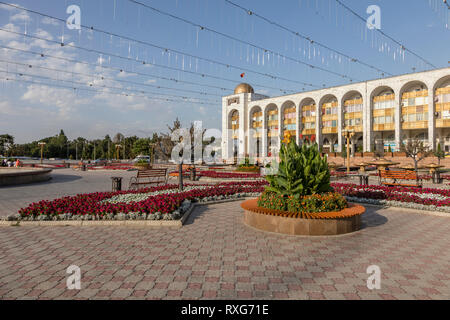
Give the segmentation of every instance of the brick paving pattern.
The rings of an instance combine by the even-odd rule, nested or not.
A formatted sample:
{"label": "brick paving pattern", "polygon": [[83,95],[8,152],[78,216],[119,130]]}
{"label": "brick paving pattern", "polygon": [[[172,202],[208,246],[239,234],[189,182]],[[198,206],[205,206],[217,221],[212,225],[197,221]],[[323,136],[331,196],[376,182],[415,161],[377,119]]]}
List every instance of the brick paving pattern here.
{"label": "brick paving pattern", "polygon": [[[238,202],[198,207],[181,229],[104,227],[8,227],[0,229],[0,298],[5,299],[273,299],[450,299],[450,218],[371,207],[363,217],[364,229],[355,234],[328,238],[297,237],[266,233],[245,226],[242,222],[242,211]],[[66,268],[71,265],[78,265],[82,271],[81,290],[67,290],[66,285]],[[378,265],[381,269],[381,289],[370,291],[366,285],[367,277],[366,270],[369,265]],[[70,184],[60,184],[65,191],[70,192]],[[3,197],[1,205],[8,201]]]}

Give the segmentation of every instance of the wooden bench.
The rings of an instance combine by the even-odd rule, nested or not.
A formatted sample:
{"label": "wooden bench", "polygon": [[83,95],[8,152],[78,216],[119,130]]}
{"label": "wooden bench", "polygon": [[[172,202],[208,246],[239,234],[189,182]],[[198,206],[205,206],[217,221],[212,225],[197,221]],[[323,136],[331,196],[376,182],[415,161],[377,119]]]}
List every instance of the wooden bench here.
{"label": "wooden bench", "polygon": [[155,169],[139,170],[136,177],[131,177],[129,184],[129,190],[138,190],[142,186],[154,184],[166,184],[168,179],[167,172],[167,168],[162,169]]}
{"label": "wooden bench", "polygon": [[[392,186],[416,187],[422,187],[422,179],[418,178],[417,173],[414,171],[400,170],[381,170],[380,173],[380,178],[385,179],[389,179],[393,180],[393,182],[389,182],[383,181],[382,183],[383,185]],[[413,180],[417,182],[413,184],[398,183],[397,180]]]}

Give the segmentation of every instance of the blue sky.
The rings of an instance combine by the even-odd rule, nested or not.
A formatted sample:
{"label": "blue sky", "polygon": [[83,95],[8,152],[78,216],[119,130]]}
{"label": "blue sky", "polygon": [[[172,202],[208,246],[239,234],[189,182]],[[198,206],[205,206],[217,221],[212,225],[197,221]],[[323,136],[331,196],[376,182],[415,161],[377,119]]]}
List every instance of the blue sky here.
{"label": "blue sky", "polygon": [[[305,66],[298,62],[307,63],[359,81],[382,77],[379,72],[348,60],[319,46],[310,43],[242,11],[221,0],[138,0],[140,2],[274,52],[270,55],[249,45],[223,37],[160,14],[127,0],[14,0],[15,5],[67,20],[66,7],[77,4],[81,9],[81,24],[122,36],[116,37],[89,30],[69,30],[62,22],[0,4],[0,28],[14,32],[0,31],[0,46],[18,49],[22,51],[0,48],[0,133],[12,133],[19,143],[54,135],[62,128],[71,139],[80,136],[95,138],[120,132],[126,135],[150,136],[154,132],[165,131],[167,125],[178,116],[185,125],[196,120],[202,120],[205,127],[221,129],[221,95],[232,94],[232,89],[241,81],[240,74],[246,69],[295,81],[276,79],[247,71],[244,80],[252,85],[257,92],[273,96],[313,89],[300,83],[331,86],[349,83],[348,79]],[[238,4],[327,46],[394,75],[432,68],[407,52],[403,58],[398,46],[374,31],[368,30],[363,23],[332,0],[286,0],[280,1],[244,0],[231,0]],[[364,18],[369,17],[365,10],[371,5],[378,5],[381,10],[381,30],[394,38],[438,68],[448,67],[450,47],[450,30],[448,26],[448,11],[440,0],[370,0],[341,0]],[[232,68],[189,57],[188,54],[236,66]],[[166,51],[122,38],[127,37],[172,50]],[[212,75],[226,80],[201,76],[195,73]],[[29,52],[44,53],[43,57]],[[59,45],[63,38],[65,46]],[[78,48],[95,50],[90,52]]]}

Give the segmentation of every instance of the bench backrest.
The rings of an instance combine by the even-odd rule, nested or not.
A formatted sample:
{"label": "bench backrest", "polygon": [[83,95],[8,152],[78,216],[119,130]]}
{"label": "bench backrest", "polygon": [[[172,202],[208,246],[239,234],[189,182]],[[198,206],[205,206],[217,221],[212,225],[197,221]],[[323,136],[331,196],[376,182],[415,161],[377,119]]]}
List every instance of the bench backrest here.
{"label": "bench backrest", "polygon": [[165,177],[167,173],[167,169],[146,169],[148,170],[144,170],[138,171],[137,176],[139,178],[144,178],[161,177]]}
{"label": "bench backrest", "polygon": [[398,179],[415,180],[417,179],[417,175],[415,171],[400,171],[386,170],[388,171],[381,170],[381,177],[384,178]]}

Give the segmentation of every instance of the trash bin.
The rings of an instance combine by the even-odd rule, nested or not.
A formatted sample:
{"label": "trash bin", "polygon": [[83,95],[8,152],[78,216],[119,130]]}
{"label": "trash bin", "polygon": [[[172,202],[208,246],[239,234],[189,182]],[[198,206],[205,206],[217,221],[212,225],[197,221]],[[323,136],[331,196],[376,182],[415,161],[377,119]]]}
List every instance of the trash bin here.
{"label": "trash bin", "polygon": [[81,169],[81,171],[86,171],[86,165],[84,164],[82,164]]}
{"label": "trash bin", "polygon": [[191,181],[195,181],[196,179],[196,170],[194,165],[192,168],[191,166],[190,173],[190,179]]}
{"label": "trash bin", "polygon": [[112,177],[112,191],[114,192],[123,190],[122,189],[122,177]]}

